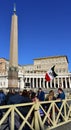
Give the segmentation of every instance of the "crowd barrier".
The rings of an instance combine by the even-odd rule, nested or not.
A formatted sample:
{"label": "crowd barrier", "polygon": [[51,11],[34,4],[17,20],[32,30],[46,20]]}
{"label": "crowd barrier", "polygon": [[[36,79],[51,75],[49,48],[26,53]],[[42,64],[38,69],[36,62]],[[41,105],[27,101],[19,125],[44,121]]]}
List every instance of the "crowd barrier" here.
{"label": "crowd barrier", "polygon": [[[41,102],[37,101],[32,103],[27,103],[12,105],[8,105],[0,106],[0,111],[4,112],[3,113],[3,115],[4,116],[0,117],[0,129],[5,129],[5,127],[8,127],[9,130],[15,130],[15,126],[17,123],[18,130],[26,130],[24,129],[27,125],[28,126],[28,130],[30,129],[31,130],[46,130],[55,128],[61,125],[63,125],[69,122],[71,122],[71,99],[67,99],[60,101],[61,100],[47,101]],[[21,111],[21,109],[22,107],[25,112],[28,107],[28,111],[26,115],[23,115]],[[57,104],[60,102],[61,103],[61,107],[59,108]],[[59,119],[61,118],[62,120]]]}

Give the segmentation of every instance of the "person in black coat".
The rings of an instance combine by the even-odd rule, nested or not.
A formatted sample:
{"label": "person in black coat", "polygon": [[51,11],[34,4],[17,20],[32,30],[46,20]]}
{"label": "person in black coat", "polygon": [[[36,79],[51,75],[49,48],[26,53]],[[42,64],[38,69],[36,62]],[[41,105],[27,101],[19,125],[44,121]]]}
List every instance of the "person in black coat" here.
{"label": "person in black coat", "polygon": [[[33,101],[30,99],[29,92],[27,90],[23,90],[23,91],[22,95],[24,99],[23,102],[24,103],[29,103]],[[21,107],[20,111],[25,118],[28,113],[31,107],[31,105],[29,106],[25,105],[27,106]],[[30,130],[29,126],[26,124],[25,125],[22,130]],[[31,122],[31,118],[29,116],[28,122],[30,123]],[[22,119],[20,120],[21,122],[22,124]]]}
{"label": "person in black coat", "polygon": [[[9,92],[6,100],[7,104],[7,105],[18,104],[23,103],[24,98],[22,97],[24,96],[22,96],[17,92],[14,90],[13,89],[10,93]],[[15,111],[14,115],[15,113],[15,128],[13,129],[17,130],[20,126],[20,117],[19,116]],[[18,107],[19,112],[21,108],[22,107]],[[9,117],[9,126],[10,124],[10,115]]]}
{"label": "person in black coat", "polygon": [[39,101],[44,101],[45,99],[45,95],[44,90],[43,92],[41,88],[40,87],[37,94],[37,99],[38,97]]}

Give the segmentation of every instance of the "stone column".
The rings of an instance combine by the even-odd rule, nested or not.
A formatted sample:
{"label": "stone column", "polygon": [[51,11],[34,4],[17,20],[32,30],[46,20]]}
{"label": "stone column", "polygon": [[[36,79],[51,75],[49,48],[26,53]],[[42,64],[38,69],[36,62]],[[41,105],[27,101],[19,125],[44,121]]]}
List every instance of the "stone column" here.
{"label": "stone column", "polygon": [[8,87],[11,88],[18,88],[18,21],[17,23],[18,19],[17,21],[16,9],[14,9],[14,13],[12,17],[11,30],[10,46],[10,59],[9,64],[8,79]]}
{"label": "stone column", "polygon": [[52,88],[52,79],[50,82],[50,88]]}
{"label": "stone column", "polygon": [[56,82],[55,84],[56,79],[54,77],[54,88],[56,88]]}
{"label": "stone column", "polygon": [[38,80],[36,76],[36,88],[38,88]]}
{"label": "stone column", "polygon": [[59,87],[59,82],[60,78],[58,78],[58,89]]}
{"label": "stone column", "polygon": [[34,87],[34,77],[33,79],[33,89]]}
{"label": "stone column", "polygon": [[71,88],[71,81],[69,76],[69,88]]}
{"label": "stone column", "polygon": [[47,87],[48,89],[48,82],[46,82]]}
{"label": "stone column", "polygon": [[43,77],[43,88],[45,88],[45,79]]}
{"label": "stone column", "polygon": [[67,80],[65,76],[65,85],[67,89]]}
{"label": "stone column", "polygon": [[61,76],[61,81],[62,87],[63,89],[63,78]]}
{"label": "stone column", "polygon": [[23,90],[24,86],[23,77],[21,77],[20,80],[20,88],[18,89]]}

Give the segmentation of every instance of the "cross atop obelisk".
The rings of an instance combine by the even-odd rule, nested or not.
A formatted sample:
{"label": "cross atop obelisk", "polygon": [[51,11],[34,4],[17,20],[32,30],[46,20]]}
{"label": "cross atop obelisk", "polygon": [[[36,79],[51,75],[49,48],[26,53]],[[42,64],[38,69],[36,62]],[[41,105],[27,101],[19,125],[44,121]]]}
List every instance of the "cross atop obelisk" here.
{"label": "cross atop obelisk", "polygon": [[14,13],[16,13],[16,4],[14,2]]}
{"label": "cross atop obelisk", "polygon": [[8,87],[11,88],[17,88],[18,86],[18,18],[16,14],[16,7],[14,3],[14,14],[12,16],[11,30],[10,43],[10,58],[9,65],[8,80]]}

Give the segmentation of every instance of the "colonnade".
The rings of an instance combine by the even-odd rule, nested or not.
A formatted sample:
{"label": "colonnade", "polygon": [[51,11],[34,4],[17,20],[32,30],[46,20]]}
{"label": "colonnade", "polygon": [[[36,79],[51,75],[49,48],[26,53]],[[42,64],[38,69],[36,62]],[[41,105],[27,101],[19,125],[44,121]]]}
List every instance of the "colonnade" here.
{"label": "colonnade", "polygon": [[[25,76],[21,75],[19,77],[18,83],[18,87],[22,89],[27,88],[59,88],[60,83],[62,86],[62,88],[71,88],[71,75],[67,76],[58,76],[49,82],[46,82],[44,77],[46,76],[42,75],[23,75]],[[0,80],[0,88],[7,88],[8,86],[8,78],[4,76],[3,78],[1,75]]]}
{"label": "colonnade", "polygon": [[59,88],[61,83],[62,87],[63,88],[71,88],[71,77],[69,76],[59,76],[55,78],[49,82],[46,82],[44,76],[25,76],[24,79],[24,87],[26,88],[30,87],[28,88]]}

